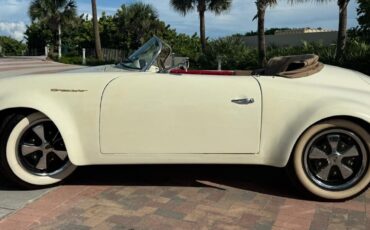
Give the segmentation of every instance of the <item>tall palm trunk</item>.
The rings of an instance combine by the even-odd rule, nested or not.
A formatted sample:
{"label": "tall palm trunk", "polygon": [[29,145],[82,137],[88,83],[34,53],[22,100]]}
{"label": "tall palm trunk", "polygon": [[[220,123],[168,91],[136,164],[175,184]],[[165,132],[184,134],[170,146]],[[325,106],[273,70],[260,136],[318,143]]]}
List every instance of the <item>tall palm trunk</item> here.
{"label": "tall palm trunk", "polygon": [[347,37],[347,10],[348,4],[350,0],[338,0],[338,4],[340,12],[339,15],[339,20],[338,37],[337,42],[336,57],[336,61],[340,61],[343,59],[346,45]]}
{"label": "tall palm trunk", "polygon": [[266,55],[266,49],[265,30],[265,16],[267,5],[261,2],[262,1],[257,1],[257,5],[258,11],[257,15],[258,21],[258,44],[259,62],[260,66],[264,67],[264,65],[265,67],[267,62]]}
{"label": "tall palm trunk", "polygon": [[59,23],[58,26],[58,58],[60,59],[62,56],[62,40],[61,35],[62,37],[61,23]]}
{"label": "tall palm trunk", "polygon": [[103,56],[101,46],[100,35],[99,30],[99,26],[97,17],[97,13],[96,0],[91,0],[92,4],[93,22],[94,32],[95,42],[96,56],[100,62],[101,61],[103,60]]}
{"label": "tall palm trunk", "polygon": [[204,52],[206,48],[206,43],[205,26],[205,17],[206,5],[205,0],[200,0],[202,1],[199,1],[198,9],[200,22],[200,39],[202,51]]}

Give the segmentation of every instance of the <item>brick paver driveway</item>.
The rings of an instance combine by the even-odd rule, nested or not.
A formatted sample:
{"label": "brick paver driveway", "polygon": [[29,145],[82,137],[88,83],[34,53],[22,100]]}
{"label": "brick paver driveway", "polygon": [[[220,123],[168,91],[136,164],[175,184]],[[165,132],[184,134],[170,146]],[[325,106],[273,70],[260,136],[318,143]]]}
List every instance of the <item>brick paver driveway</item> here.
{"label": "brick paver driveway", "polygon": [[[159,165],[155,166],[104,166],[82,167],[63,185],[48,190],[36,191],[23,191],[0,182],[0,217],[5,216],[0,222],[0,230],[15,229],[146,229],[170,230],[175,229],[313,229],[321,230],[326,229],[370,229],[370,190],[355,198],[344,202],[329,202],[312,199],[297,191],[289,182],[284,170],[262,166],[198,165]],[[54,72],[64,68],[77,68],[54,63],[50,63],[39,60],[23,60],[21,65],[20,60],[0,59],[0,77],[5,76],[23,75],[27,72]],[[1,209],[2,202],[4,206],[11,208]]]}
{"label": "brick paver driveway", "polygon": [[230,166],[220,165],[206,166],[202,165],[196,166],[171,165],[167,166],[158,165],[156,166],[96,166],[79,168],[75,174],[63,185],[51,191],[39,199],[0,222],[0,229],[161,229],[300,229],[334,229],[370,229],[370,190],[351,200],[344,202],[328,202],[311,199],[296,191],[288,181],[284,170],[260,166]]}

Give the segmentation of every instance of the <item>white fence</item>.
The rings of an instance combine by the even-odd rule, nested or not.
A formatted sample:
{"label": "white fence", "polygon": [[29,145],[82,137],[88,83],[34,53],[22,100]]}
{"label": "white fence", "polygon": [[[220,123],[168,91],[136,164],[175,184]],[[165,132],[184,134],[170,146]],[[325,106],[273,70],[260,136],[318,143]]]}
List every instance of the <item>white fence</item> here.
{"label": "white fence", "polygon": [[[119,62],[123,60],[125,57],[125,53],[123,50],[117,49],[102,48],[103,57],[105,61],[115,61]],[[95,49],[86,49],[86,55],[89,56],[95,57]]]}

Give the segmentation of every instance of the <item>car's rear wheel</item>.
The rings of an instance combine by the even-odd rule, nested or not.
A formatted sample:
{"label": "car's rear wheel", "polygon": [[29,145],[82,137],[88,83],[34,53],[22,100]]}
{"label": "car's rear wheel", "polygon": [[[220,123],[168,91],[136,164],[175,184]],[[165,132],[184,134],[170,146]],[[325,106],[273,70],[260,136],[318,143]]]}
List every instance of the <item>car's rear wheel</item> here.
{"label": "car's rear wheel", "polygon": [[29,115],[11,115],[3,126],[2,132],[0,134],[0,154],[1,162],[0,169],[4,176],[13,182],[24,187],[31,187],[46,186],[58,183],[70,175],[76,168],[69,160],[67,151],[61,134],[53,122],[42,113],[33,113]]}
{"label": "car's rear wheel", "polygon": [[308,129],[300,138],[295,148],[293,158],[293,168],[298,179],[305,189],[319,197],[327,199],[345,199],[356,195],[363,191],[368,185],[370,181],[369,153],[370,145],[370,134],[363,128],[357,124],[344,120],[328,120],[315,125]]}

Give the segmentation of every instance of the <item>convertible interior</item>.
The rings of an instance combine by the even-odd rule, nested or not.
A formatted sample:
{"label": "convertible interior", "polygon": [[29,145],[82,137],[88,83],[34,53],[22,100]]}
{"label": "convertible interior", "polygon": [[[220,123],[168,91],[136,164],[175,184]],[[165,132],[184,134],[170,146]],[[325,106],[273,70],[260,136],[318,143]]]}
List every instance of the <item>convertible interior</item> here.
{"label": "convertible interior", "polygon": [[184,68],[176,68],[169,71],[172,74],[186,74],[209,75],[236,75],[245,76],[256,75],[279,76],[289,78],[296,78],[309,76],[321,71],[324,65],[319,62],[319,56],[312,54],[307,54],[305,55],[300,55],[288,56],[276,57],[269,60],[267,65],[264,69],[250,70],[188,70]]}
{"label": "convertible interior", "polygon": [[188,58],[175,57],[170,46],[159,38],[155,36],[146,43],[126,59],[126,60],[119,64],[120,68],[132,71],[151,72],[157,72],[184,75],[182,74],[197,75],[218,75],[231,76],[235,75],[242,76],[263,75],[270,76],[279,76],[289,78],[297,78],[309,76],[321,71],[324,65],[319,62],[319,56],[312,54],[298,55],[277,57],[271,58],[268,62],[265,68],[254,70],[193,70],[189,69],[189,62]]}

